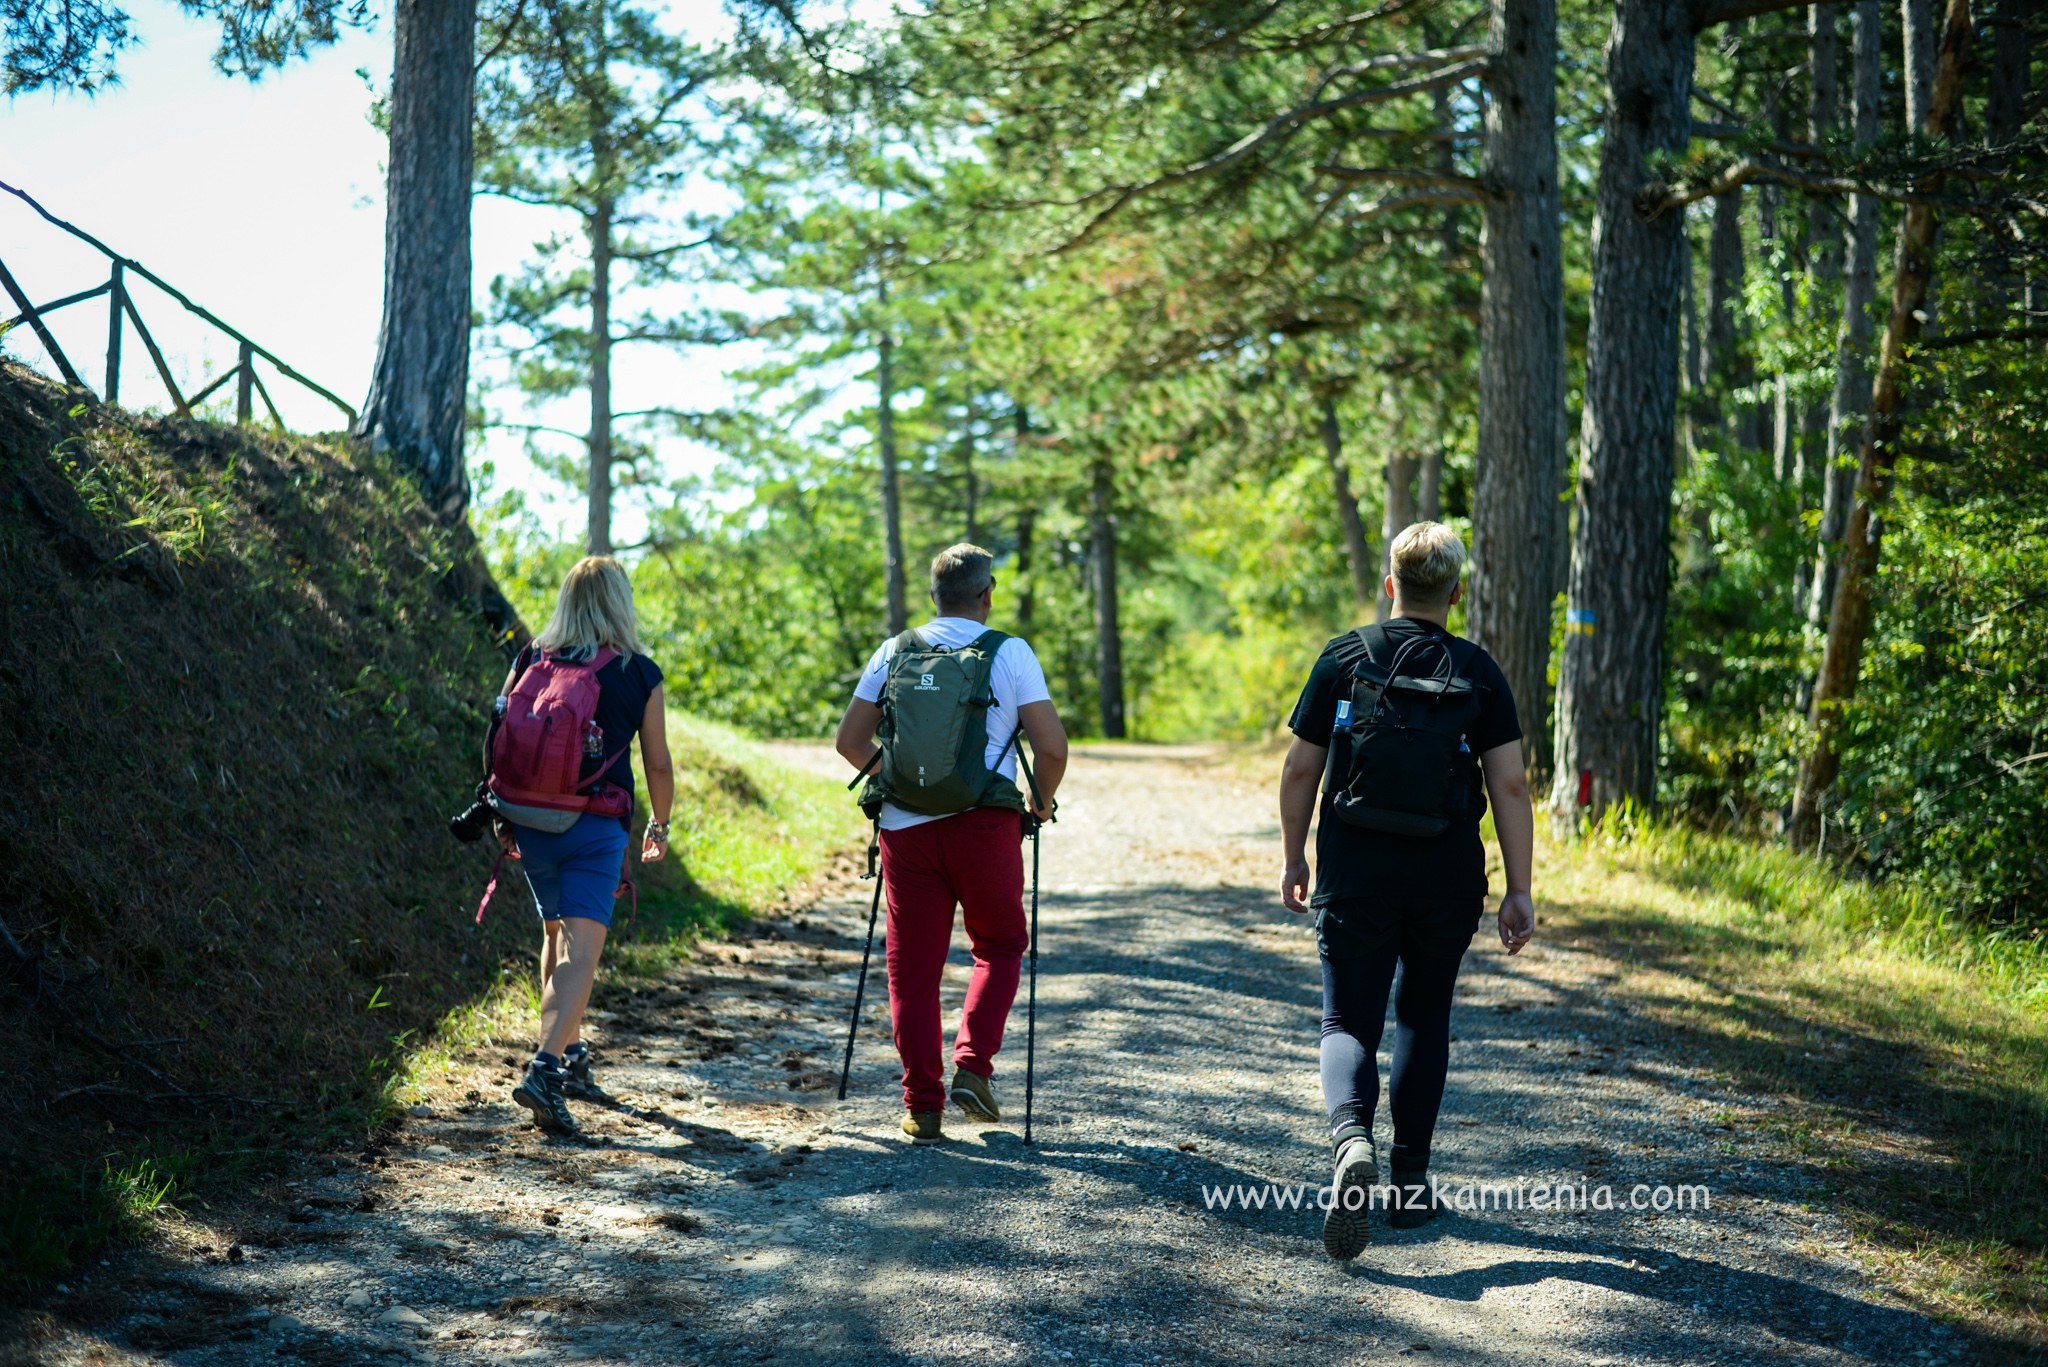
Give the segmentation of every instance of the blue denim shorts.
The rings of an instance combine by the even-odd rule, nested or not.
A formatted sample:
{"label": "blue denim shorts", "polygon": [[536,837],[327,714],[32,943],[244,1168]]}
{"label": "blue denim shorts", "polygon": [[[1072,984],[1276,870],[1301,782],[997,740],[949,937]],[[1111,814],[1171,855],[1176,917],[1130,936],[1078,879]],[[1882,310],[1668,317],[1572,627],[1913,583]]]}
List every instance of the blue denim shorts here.
{"label": "blue denim shorts", "polygon": [[566,917],[581,917],[610,925],[629,835],[617,817],[602,817],[585,814],[568,831],[557,834],[517,827],[516,840],[522,866],[542,920],[551,921]]}

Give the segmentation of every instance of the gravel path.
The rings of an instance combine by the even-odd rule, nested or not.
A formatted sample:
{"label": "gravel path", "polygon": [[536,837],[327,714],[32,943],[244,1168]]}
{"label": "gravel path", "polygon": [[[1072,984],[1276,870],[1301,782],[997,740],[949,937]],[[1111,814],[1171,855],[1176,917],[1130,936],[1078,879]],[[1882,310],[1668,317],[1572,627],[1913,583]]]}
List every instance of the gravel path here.
{"label": "gravel path", "polygon": [[[121,1256],[52,1299],[51,1335],[31,1356],[42,1362],[509,1362],[1354,1363],[1408,1357],[1451,1363],[1955,1362],[1970,1358],[1964,1339],[1887,1299],[1855,1269],[1838,1222],[1812,1209],[1798,1173],[1736,1152],[1716,1113],[1768,1101],[1734,1094],[1604,992],[1619,966],[1593,949],[1544,943],[1510,961],[1483,925],[1461,982],[1437,1166],[1447,1182],[1607,1183],[1624,1204],[1634,1183],[1709,1184],[1709,1212],[1470,1210],[1408,1234],[1376,1228],[1374,1245],[1348,1268],[1325,1257],[1314,1209],[1209,1209],[1204,1189],[1317,1183],[1328,1175],[1314,1060],[1318,989],[1312,937],[1267,888],[1278,862],[1272,797],[1199,749],[1082,748],[1045,849],[1035,1145],[948,1113],[949,1143],[919,1150],[902,1143],[885,1007],[871,991],[849,1101],[831,1099],[864,929],[866,884],[705,952],[653,990],[608,996],[594,1029],[617,1110],[585,1106],[590,1144],[544,1142],[506,1101],[516,1045],[461,1059],[423,1113],[368,1153],[324,1156],[232,1216],[194,1210],[164,1246]],[[1022,1002],[995,1082],[1009,1113],[1022,1115]],[[966,982],[964,940],[947,975],[949,1017]],[[822,768],[830,755],[792,747],[786,753]]]}

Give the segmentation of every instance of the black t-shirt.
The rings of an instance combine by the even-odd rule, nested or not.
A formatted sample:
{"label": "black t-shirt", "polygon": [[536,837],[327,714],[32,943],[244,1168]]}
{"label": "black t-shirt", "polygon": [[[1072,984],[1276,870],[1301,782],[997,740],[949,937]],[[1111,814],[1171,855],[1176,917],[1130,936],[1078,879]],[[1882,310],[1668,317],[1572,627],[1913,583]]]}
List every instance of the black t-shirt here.
{"label": "black t-shirt", "polygon": [[[1314,907],[1377,893],[1406,896],[1440,894],[1448,898],[1483,899],[1487,891],[1484,851],[1476,818],[1431,837],[1404,836],[1358,828],[1325,815],[1318,826]],[[1320,747],[1330,746],[1338,702],[1347,696],[1350,679],[1368,654],[1355,633],[1347,632],[1328,642],[1312,669],[1288,724],[1298,738]],[[1466,739],[1474,755],[1522,738],[1514,700],[1503,673],[1485,650],[1474,647],[1464,674],[1478,689],[1482,709]],[[1435,623],[1413,618],[1393,618],[1383,624],[1391,651],[1420,636],[1447,643],[1459,638]],[[1401,669],[1404,674],[1426,672],[1439,658],[1421,647]]]}
{"label": "black t-shirt", "polygon": [[[644,719],[647,702],[664,677],[660,667],[646,656],[615,656],[598,673],[600,692],[594,718],[603,735],[603,750],[601,756],[584,758],[583,773],[591,777],[619,750],[630,745]],[[604,773],[604,780],[625,788],[630,798],[635,786],[630,755],[622,756]],[[531,643],[518,654],[513,667],[515,679],[535,657]]]}

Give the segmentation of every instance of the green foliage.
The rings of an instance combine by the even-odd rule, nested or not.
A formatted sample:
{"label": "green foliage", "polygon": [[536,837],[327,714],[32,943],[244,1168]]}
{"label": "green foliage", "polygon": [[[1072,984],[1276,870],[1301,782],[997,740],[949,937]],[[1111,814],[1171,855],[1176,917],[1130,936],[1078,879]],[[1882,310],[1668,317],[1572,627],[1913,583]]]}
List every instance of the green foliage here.
{"label": "green foliage", "polygon": [[715,61],[650,10],[616,0],[532,0],[486,18],[478,47],[496,55],[482,68],[477,91],[477,185],[482,192],[564,213],[577,230],[534,243],[534,256],[518,273],[493,279],[482,333],[526,412],[485,422],[523,433],[534,463],[580,488],[588,482],[591,428],[574,431],[553,426],[531,410],[601,386],[608,416],[604,457],[630,485],[659,486],[661,477],[648,461],[652,432],[687,427],[695,415],[664,406],[623,406],[610,398],[613,350],[628,346],[676,346],[716,339],[715,331],[656,303],[662,289],[690,276],[690,214],[675,211],[674,192],[704,148],[696,124]]}

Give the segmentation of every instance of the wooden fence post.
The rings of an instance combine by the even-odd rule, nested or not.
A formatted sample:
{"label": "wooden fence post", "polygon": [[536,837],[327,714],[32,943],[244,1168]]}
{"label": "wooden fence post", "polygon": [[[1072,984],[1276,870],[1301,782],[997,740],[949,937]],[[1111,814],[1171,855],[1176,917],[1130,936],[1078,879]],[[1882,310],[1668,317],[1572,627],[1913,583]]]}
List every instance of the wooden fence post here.
{"label": "wooden fence post", "polygon": [[103,401],[110,406],[117,405],[120,381],[122,332],[122,300],[124,295],[123,262],[117,258],[113,263],[109,286],[110,303],[107,354]]}
{"label": "wooden fence post", "polygon": [[0,263],[0,286],[12,300],[41,341],[67,383],[73,387],[82,389],[87,388],[44,322],[42,317],[4,265]]}
{"label": "wooden fence post", "polygon": [[254,377],[252,344],[245,340],[240,343],[237,384],[237,424],[248,425],[251,421],[253,413],[252,381]]}

